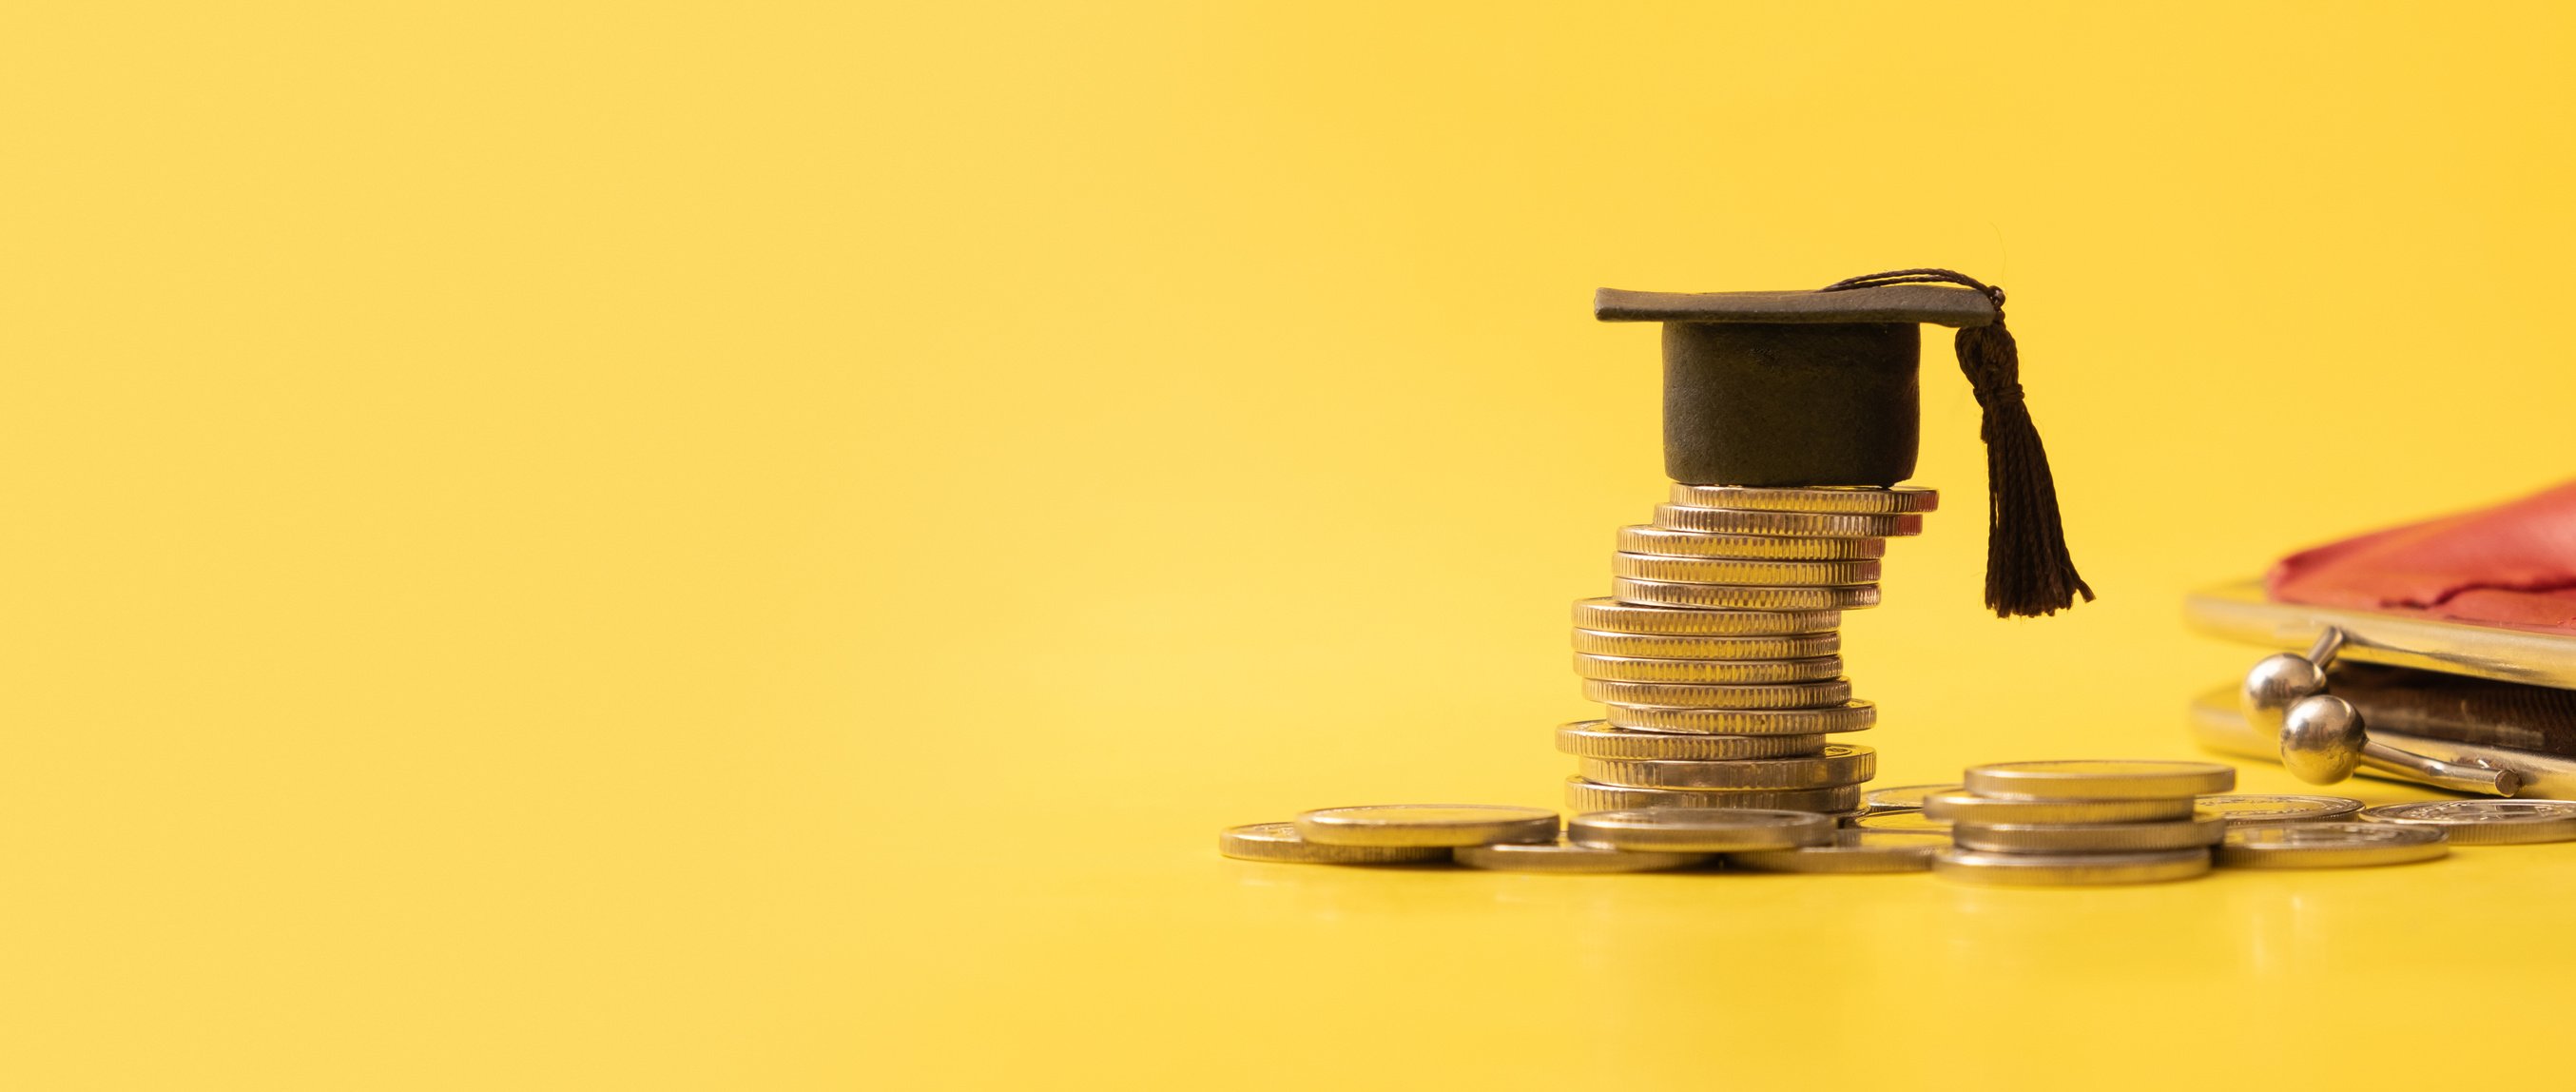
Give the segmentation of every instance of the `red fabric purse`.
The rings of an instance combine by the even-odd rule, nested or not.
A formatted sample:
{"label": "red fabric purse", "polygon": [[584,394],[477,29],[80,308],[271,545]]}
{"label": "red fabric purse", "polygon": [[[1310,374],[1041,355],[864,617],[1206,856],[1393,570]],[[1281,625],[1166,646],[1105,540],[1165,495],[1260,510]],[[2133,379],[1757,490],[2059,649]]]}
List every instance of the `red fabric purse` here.
{"label": "red fabric purse", "polygon": [[2295,553],[2279,561],[2265,577],[2266,592],[2274,601],[2415,614],[2458,621],[2554,629],[2576,633],[2576,481],[2518,501],[2367,534]]}

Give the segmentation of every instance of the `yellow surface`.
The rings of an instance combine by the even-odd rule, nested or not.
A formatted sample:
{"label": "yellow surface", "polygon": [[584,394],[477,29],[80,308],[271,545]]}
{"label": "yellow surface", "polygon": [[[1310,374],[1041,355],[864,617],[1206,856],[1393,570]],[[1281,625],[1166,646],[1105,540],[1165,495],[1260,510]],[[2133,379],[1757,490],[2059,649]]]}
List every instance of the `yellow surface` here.
{"label": "yellow surface", "polygon": [[2155,1087],[2559,1081],[2576,846],[2466,849],[2442,865],[2075,892],[1970,890],[1922,877],[1550,877],[1241,865],[1211,853],[1219,826],[1374,800],[1556,802],[1551,727],[1587,711],[1566,668],[1564,604],[1605,589],[1611,533],[1659,499],[1654,333],[1588,319],[1590,289],[1788,288],[1897,265],[1950,264],[2007,286],[2078,556],[2103,600],[2056,621],[1999,623],[1978,610],[1982,469],[1971,397],[1930,345],[1922,480],[1951,503],[1891,558],[1887,607],[1853,616],[1845,655],[1885,719],[1883,784],[1934,780],[1979,759],[2185,754],[2183,704],[2250,656],[2181,631],[2178,598],[2307,541],[2542,487],[2568,472],[2571,26],[2558,5],[1109,5],[385,4],[63,5],[13,12],[0,36],[0,330],[8,638],[0,696],[0,1086],[30,1089]]}

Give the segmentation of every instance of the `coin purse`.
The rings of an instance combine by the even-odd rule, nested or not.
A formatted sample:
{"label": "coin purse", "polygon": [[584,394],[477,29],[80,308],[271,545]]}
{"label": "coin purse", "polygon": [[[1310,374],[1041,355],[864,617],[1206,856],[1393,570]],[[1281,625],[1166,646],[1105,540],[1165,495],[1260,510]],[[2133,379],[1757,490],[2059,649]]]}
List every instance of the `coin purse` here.
{"label": "coin purse", "polygon": [[2202,633],[2271,651],[2240,682],[2205,691],[2191,705],[2191,729],[2198,742],[2212,750],[2279,761],[2304,780],[2324,785],[2354,773],[2480,795],[2576,799],[2576,619],[2568,608],[2576,559],[2576,483],[2498,507],[2383,531],[2293,554],[2265,579],[2215,588],[2187,597],[2185,619]]}

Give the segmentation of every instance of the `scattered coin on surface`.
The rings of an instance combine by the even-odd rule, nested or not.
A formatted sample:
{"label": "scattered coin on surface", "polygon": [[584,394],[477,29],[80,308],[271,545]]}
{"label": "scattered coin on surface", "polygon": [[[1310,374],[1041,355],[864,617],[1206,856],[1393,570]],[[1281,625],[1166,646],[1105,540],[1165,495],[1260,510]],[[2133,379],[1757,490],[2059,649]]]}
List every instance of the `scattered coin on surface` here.
{"label": "scattered coin on surface", "polygon": [[2519,844],[2576,840],[2576,802],[2554,800],[2496,799],[2424,801],[2385,805],[2364,809],[2360,815],[2367,822],[2436,826],[2445,831],[2452,844],[2466,845]]}
{"label": "scattered coin on surface", "polygon": [[2210,850],[2197,848],[2152,852],[2084,854],[2023,854],[1984,852],[1954,848],[1936,852],[1933,871],[1946,879],[1987,886],[2081,886],[2148,883],[2186,879],[2203,875],[2213,866]]}
{"label": "scattered coin on surface", "polygon": [[1546,809],[1503,805],[1397,804],[1330,808],[1306,812],[1295,818],[1295,830],[1306,841],[1327,845],[1356,846],[1449,847],[1508,842],[1541,842],[1555,840],[1561,827],[1557,813]]}
{"label": "scattered coin on surface", "polygon": [[1796,849],[1729,853],[1725,859],[1730,866],[1760,871],[1848,874],[1929,871],[1936,852],[1951,844],[1950,838],[1942,832],[1862,829],[1838,829],[1832,842]]}
{"label": "scattered coin on surface", "polygon": [[2232,824],[2265,824],[2278,822],[2339,821],[2356,817],[2364,805],[2360,800],[2334,796],[2295,794],[2212,794],[2196,797],[2196,809],[2203,814],[2217,814]]}
{"label": "scattered coin on surface", "polygon": [[1961,790],[1932,793],[1924,799],[1923,808],[1930,818],[1957,823],[2007,824],[2106,824],[2179,821],[2190,819],[2196,814],[2194,797],[2187,796],[2097,800],[2000,797],[1985,796]]}
{"label": "scattered coin on surface", "polygon": [[1292,821],[1243,825],[1222,831],[1218,850],[1226,857],[1252,861],[1351,865],[1430,863],[1450,861],[1452,851],[1446,847],[1371,846],[1321,845],[1300,838]]}
{"label": "scattered coin on surface", "polygon": [[1454,852],[1457,863],[1485,870],[1592,874],[1659,871],[1690,867],[1708,862],[1712,855],[1707,853],[1656,851],[1633,851],[1563,840],[1544,843],[1509,843],[1457,848]]}
{"label": "scattered coin on surface", "polygon": [[2094,799],[2189,796],[2226,792],[2234,787],[2235,769],[2224,764],[2189,761],[2139,760],[2054,760],[1987,764],[1969,768],[1963,778],[1965,789],[1982,795],[2063,799]]}
{"label": "scattered coin on surface", "polygon": [[2442,828],[2426,824],[2347,822],[2305,820],[2230,825],[2225,838],[2216,849],[2216,861],[2220,866],[2244,868],[2343,868],[2408,863],[2439,858],[2448,854],[2447,838]]}
{"label": "scattered coin on surface", "polygon": [[2223,819],[2212,816],[2162,822],[2059,824],[1994,824],[1953,821],[1952,838],[1960,848],[1980,851],[2040,854],[2152,851],[2211,846],[2219,841],[2228,827]]}

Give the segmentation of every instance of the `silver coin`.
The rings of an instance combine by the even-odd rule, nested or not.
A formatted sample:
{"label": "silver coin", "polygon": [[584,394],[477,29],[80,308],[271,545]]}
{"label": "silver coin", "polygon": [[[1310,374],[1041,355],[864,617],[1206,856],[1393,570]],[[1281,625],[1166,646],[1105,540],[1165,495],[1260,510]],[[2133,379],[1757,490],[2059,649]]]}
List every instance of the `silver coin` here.
{"label": "silver coin", "polygon": [[1928,817],[1963,824],[2111,824],[2172,822],[2194,818],[2195,798],[2189,796],[2099,800],[1991,797],[1956,790],[1929,794],[1922,805]]}
{"label": "silver coin", "polygon": [[1747,637],[1722,637],[1624,634],[1578,629],[1572,632],[1574,651],[1594,655],[1654,659],[1709,660],[1788,660],[1832,656],[1841,649],[1839,633],[1793,634]]}
{"label": "silver coin", "polygon": [[1935,831],[1948,834],[1953,824],[1928,818],[1918,809],[1894,809],[1874,811],[1848,821],[1847,825],[1853,828],[1896,831]]}
{"label": "silver coin", "polygon": [[2153,852],[2062,854],[2020,854],[1984,852],[1955,848],[1937,852],[1933,871],[1944,878],[1967,883],[1994,886],[2068,886],[2143,883],[2187,879],[2208,873],[2213,857],[2208,849],[2198,848]]}
{"label": "silver coin", "polygon": [[1636,658],[1575,653],[1573,667],[1581,678],[1615,681],[1733,684],[1809,681],[1839,678],[1844,665],[1837,655],[1787,660],[1713,660]]}
{"label": "silver coin", "polygon": [[1881,597],[1876,585],[1808,587],[1754,586],[1678,583],[1617,577],[1612,582],[1612,597],[1626,604],[1689,609],[1713,609],[1769,612],[1861,609],[1877,605]]}
{"label": "silver coin", "polygon": [[2201,813],[2218,815],[2232,825],[2314,821],[2341,821],[2356,817],[2364,805],[2358,800],[2334,796],[2295,794],[2213,794],[2196,797],[2196,808]]}
{"label": "silver coin", "polygon": [[1300,839],[1292,822],[1272,822],[1233,827],[1220,833],[1219,853],[1230,858],[1263,862],[1362,865],[1430,863],[1450,860],[1452,850],[1447,847],[1364,846],[1321,845]]}
{"label": "silver coin", "polygon": [[1623,634],[1687,636],[1761,636],[1833,632],[1841,620],[1840,611],[1742,611],[1681,608],[1622,603],[1608,598],[1577,600],[1573,606],[1573,621],[1577,628]]}
{"label": "silver coin", "polygon": [[2232,766],[2206,762],[2149,760],[2050,760],[1986,764],[1968,768],[1963,778],[1965,789],[1980,795],[2061,799],[2096,799],[2192,796],[2229,791],[2236,780]]}
{"label": "silver coin", "polygon": [[1923,784],[1885,787],[1869,790],[1864,796],[1864,805],[1875,811],[1920,809],[1925,798],[1932,793],[1961,790],[1963,786],[1956,784]]}
{"label": "silver coin", "polygon": [[1556,732],[1556,749],[1583,758],[1636,759],[1724,760],[1820,754],[1828,744],[1826,735],[1731,735],[1641,732],[1618,728],[1598,719],[1561,725]]}
{"label": "silver coin", "polygon": [[2365,809],[2360,816],[2368,822],[2430,825],[2443,829],[2453,844],[2520,844],[2576,840],[2576,802],[2556,800],[2488,799],[2426,801],[2385,805]]}
{"label": "silver coin", "polygon": [[1612,571],[1615,576],[1654,581],[1703,584],[1775,586],[1849,586],[1875,584],[1881,577],[1881,563],[1874,560],[1844,561],[1754,560],[1689,557],[1667,557],[1623,552],[1614,554]]}
{"label": "silver coin", "polygon": [[1848,744],[1828,744],[1822,752],[1808,756],[1723,760],[1679,760],[1583,758],[1580,764],[1581,775],[1596,783],[1626,787],[1739,790],[1764,789],[1805,789],[1865,783],[1875,772],[1876,754],[1872,747]]}
{"label": "silver coin", "polygon": [[1857,805],[1860,791],[1856,784],[1824,788],[1728,790],[1647,788],[1603,785],[1578,776],[1567,778],[1566,797],[1570,809],[1577,812],[1642,810],[1671,808],[1785,810],[1823,813],[1847,810]]}
{"label": "silver coin", "polygon": [[1712,685],[1620,682],[1584,679],[1581,692],[1587,700],[1608,704],[1703,709],[1773,710],[1838,706],[1850,700],[1850,684],[1847,678],[1804,682],[1772,684]]}
{"label": "silver coin", "polygon": [[2442,828],[2424,824],[2396,823],[2355,823],[2306,820],[2231,825],[2216,852],[2217,864],[2230,867],[2261,868],[2325,868],[2373,866],[2429,860],[2448,855],[2447,839]]}
{"label": "silver coin", "polygon": [[1845,829],[1837,831],[1832,842],[1796,849],[1729,853],[1725,860],[1732,866],[1759,871],[1848,874],[1923,871],[1931,869],[1936,852],[1950,845],[1950,838],[1942,832]]}
{"label": "silver coin", "polygon": [[1447,804],[1399,804],[1331,808],[1305,812],[1294,820],[1298,836],[1316,844],[1354,846],[1450,847],[1508,842],[1552,841],[1560,834],[1558,813],[1547,809],[1503,805]]}
{"label": "silver coin", "polygon": [[1622,527],[1615,544],[1619,552],[1661,556],[1708,557],[1762,560],[1805,560],[1832,561],[1877,559],[1885,555],[1885,538],[1828,538],[1717,534],[1644,526]]}
{"label": "silver coin", "polygon": [[1916,487],[1785,488],[1675,483],[1671,488],[1671,502],[1676,505],[1754,511],[1877,514],[1920,514],[1937,510],[1939,497],[1935,490]]}
{"label": "silver coin", "polygon": [[1591,874],[1660,871],[1695,866],[1711,860],[1711,853],[1626,850],[1600,845],[1561,840],[1547,843],[1508,843],[1457,848],[1454,852],[1457,863],[1484,870]]}
{"label": "silver coin", "polygon": [[1569,839],[1632,850],[1662,850],[1692,852],[1713,852],[1778,849],[1814,844],[1832,837],[1833,825],[1829,817],[1805,811],[1741,808],[1660,808],[1641,810],[1608,810],[1578,814],[1567,825]]}
{"label": "silver coin", "polygon": [[1875,724],[1876,707],[1867,700],[1853,700],[1837,705],[1799,709],[1751,710],[1638,706],[1608,703],[1604,717],[1615,727],[1642,731],[1747,735],[1840,733],[1867,730]]}
{"label": "silver coin", "polygon": [[1750,511],[1667,504],[1656,507],[1654,525],[1665,529],[1736,535],[1848,538],[1908,537],[1921,534],[1923,516],[1916,514],[1846,514]]}
{"label": "silver coin", "polygon": [[1980,851],[2039,854],[2153,851],[2205,847],[2219,842],[2228,825],[2216,816],[2163,822],[2063,824],[2000,824],[1953,821],[1952,838],[1961,848]]}

